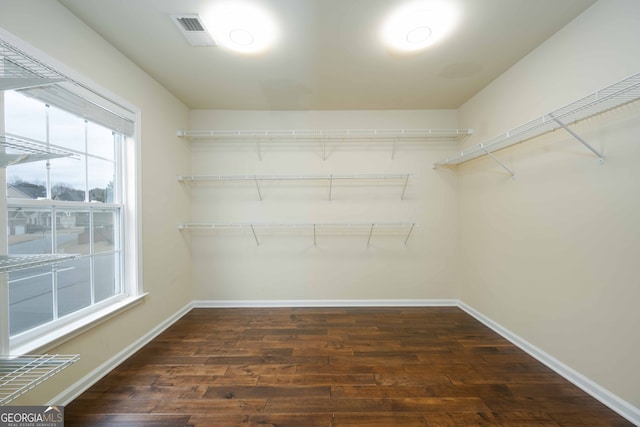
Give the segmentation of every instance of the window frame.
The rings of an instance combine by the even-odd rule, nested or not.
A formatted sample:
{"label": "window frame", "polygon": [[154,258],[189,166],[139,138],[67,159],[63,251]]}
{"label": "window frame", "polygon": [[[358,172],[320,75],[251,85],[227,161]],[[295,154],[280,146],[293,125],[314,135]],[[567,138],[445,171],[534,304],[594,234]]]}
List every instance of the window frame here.
{"label": "window frame", "polygon": [[[119,208],[121,217],[119,230],[120,248],[120,281],[122,293],[111,297],[19,334],[14,337],[9,337],[9,298],[2,298],[3,302],[0,306],[0,354],[20,355],[46,351],[140,303],[147,294],[143,290],[142,268],[141,223],[140,207],[141,203],[140,189],[141,173],[141,112],[139,108],[93,82],[51,57],[29,45],[0,28],[0,39],[24,52],[41,63],[67,77],[69,81],[62,83],[64,89],[92,104],[100,106],[133,122],[132,136],[122,135],[120,159],[115,162],[119,185],[120,198],[119,203],[88,202],[90,195],[86,193],[85,202],[75,202],[47,199],[40,200],[18,199],[8,199],[6,192],[6,174],[0,173],[0,188],[0,219],[6,228],[0,241],[3,253],[8,251],[7,211],[14,206],[51,209],[64,208]],[[0,133],[4,134],[4,95],[0,91]],[[8,296],[8,275],[0,275],[0,294]]]}

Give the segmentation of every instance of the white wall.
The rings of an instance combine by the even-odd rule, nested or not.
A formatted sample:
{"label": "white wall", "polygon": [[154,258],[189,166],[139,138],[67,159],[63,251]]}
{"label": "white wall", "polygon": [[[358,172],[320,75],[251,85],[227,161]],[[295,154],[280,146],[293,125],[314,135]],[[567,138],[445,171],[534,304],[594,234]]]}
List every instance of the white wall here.
{"label": "white wall", "polygon": [[190,263],[188,249],[176,228],[176,223],[190,214],[190,204],[175,179],[176,175],[189,167],[190,160],[189,151],[175,138],[175,130],[187,126],[188,109],[174,97],[57,2],[46,0],[1,0],[0,5],[0,26],[119,97],[140,108],[142,113],[141,174],[142,266],[145,291],[150,293],[143,303],[73,339],[50,352],[65,354],[80,353],[80,361],[14,403],[19,404],[42,404],[78,381],[97,367],[175,313],[192,300]]}
{"label": "white wall", "polygon": [[[455,144],[449,142],[399,143],[392,160],[392,144],[385,142],[343,142],[327,145],[327,159],[323,161],[321,144],[271,141],[261,142],[263,160],[259,160],[255,142],[233,144],[193,143],[192,174],[218,174],[223,175],[256,174],[305,175],[351,174],[412,174],[404,201],[400,199],[403,182],[374,186],[367,182],[334,182],[331,203],[328,199],[328,183],[266,183],[261,187],[264,201],[260,202],[253,183],[185,184],[185,192],[191,194],[193,222],[417,222],[418,226],[404,247],[405,235],[382,235],[375,231],[367,248],[368,231],[335,235],[318,234],[316,248],[310,230],[284,234],[257,232],[262,244],[256,245],[250,229],[239,232],[184,232],[186,240],[191,241],[195,300],[211,301],[294,300],[303,301],[397,299],[435,299],[456,297],[457,204],[457,179],[455,175],[434,173],[430,166],[437,159],[450,153]],[[453,111],[276,111],[267,112],[191,111],[191,128],[224,130],[245,129],[387,129],[410,128],[457,128],[457,113]]]}
{"label": "white wall", "polygon": [[[640,144],[640,106],[636,103],[578,125],[575,129],[606,156],[606,165],[599,165],[596,157],[566,133],[557,132],[496,153],[515,173],[514,180],[489,158],[468,162],[459,169],[461,258],[461,299],[472,307],[635,406],[640,408],[640,336],[637,331],[640,319],[637,303],[640,298],[640,228],[637,223],[640,216]],[[459,110],[461,125],[474,128],[477,132],[467,143],[475,144],[640,71],[640,2],[633,0],[601,0],[497,79]]]}

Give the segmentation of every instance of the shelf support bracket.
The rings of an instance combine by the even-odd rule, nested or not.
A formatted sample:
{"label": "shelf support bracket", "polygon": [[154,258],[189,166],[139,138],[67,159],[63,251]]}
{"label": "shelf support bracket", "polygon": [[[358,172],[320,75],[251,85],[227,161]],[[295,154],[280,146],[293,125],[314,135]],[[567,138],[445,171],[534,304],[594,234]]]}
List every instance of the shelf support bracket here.
{"label": "shelf support bracket", "polygon": [[259,198],[262,203],[263,199],[261,193],[260,187],[258,181],[257,176],[254,176],[254,180],[259,197]]}
{"label": "shelf support bracket", "polygon": [[408,233],[405,239],[404,244],[406,246],[409,239],[412,233],[415,226],[415,223],[413,223],[410,228]]}
{"label": "shelf support bracket", "polygon": [[397,140],[398,142],[398,137],[395,137],[393,141],[392,146],[391,160],[394,160],[395,156],[396,146]]}
{"label": "shelf support bracket", "polygon": [[253,224],[250,225],[250,226],[255,240],[257,245],[258,245],[259,247],[260,243],[257,237]]}
{"label": "shelf support bracket", "polygon": [[256,141],[256,147],[259,160],[260,161],[262,161],[262,157],[261,150],[260,140],[258,138]]}
{"label": "shelf support bracket", "polygon": [[372,224],[371,227],[370,232],[368,237],[367,246],[368,248],[370,245],[370,243],[373,231],[375,224]]}
{"label": "shelf support bracket", "polygon": [[577,140],[598,157],[600,164],[604,164],[605,159],[603,155],[598,151],[594,148],[581,137],[560,120],[549,113],[549,117],[553,120],[572,136]]}
{"label": "shelf support bracket", "polygon": [[410,176],[410,174],[407,174],[404,184],[403,189],[401,195],[401,200],[404,200],[404,198],[406,190]]}
{"label": "shelf support bracket", "polygon": [[326,139],[324,136],[322,139],[323,161],[326,161]]}
{"label": "shelf support bracket", "polygon": [[317,246],[316,235],[316,224],[313,224],[313,232],[314,246]]}
{"label": "shelf support bracket", "polygon": [[329,176],[329,185],[330,183],[329,192],[329,201],[333,200],[332,199],[332,188],[333,176],[331,173]]}
{"label": "shelf support bracket", "polygon": [[490,157],[504,169],[513,177],[514,175],[513,171],[509,168],[496,157],[490,152],[482,145],[481,144],[481,149]]}

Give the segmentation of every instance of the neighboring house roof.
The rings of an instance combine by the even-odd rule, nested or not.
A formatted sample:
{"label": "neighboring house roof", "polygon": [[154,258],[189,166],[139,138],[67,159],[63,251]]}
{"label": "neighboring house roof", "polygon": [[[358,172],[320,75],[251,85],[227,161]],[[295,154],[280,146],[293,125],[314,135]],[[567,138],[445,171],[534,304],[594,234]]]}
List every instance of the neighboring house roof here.
{"label": "neighboring house roof", "polygon": [[7,185],[7,197],[10,198],[35,199],[39,197],[43,197],[47,194],[42,194],[44,190],[44,187],[32,184],[25,183],[21,183],[16,185],[10,184]]}

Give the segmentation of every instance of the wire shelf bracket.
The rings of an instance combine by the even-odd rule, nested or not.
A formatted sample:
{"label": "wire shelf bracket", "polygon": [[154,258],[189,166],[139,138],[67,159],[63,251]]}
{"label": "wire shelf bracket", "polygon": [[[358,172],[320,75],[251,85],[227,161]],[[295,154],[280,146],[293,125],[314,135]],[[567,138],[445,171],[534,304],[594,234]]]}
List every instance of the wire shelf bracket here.
{"label": "wire shelf bracket", "polygon": [[491,154],[499,150],[562,128],[598,157],[600,164],[604,164],[605,159],[604,155],[593,147],[572,129],[567,124],[573,124],[611,110],[640,99],[640,72],[567,105],[499,135],[459,153],[459,155],[434,163],[433,168],[444,166],[461,164],[487,154],[513,176],[513,172],[495,157]]}
{"label": "wire shelf bracket", "polygon": [[605,159],[603,155],[588,143],[579,135],[575,132],[559,119],[553,116],[553,113],[549,113],[549,117],[551,118],[566,131],[577,140],[598,157],[600,164],[604,164]]}
{"label": "wire shelf bracket", "polygon": [[514,176],[514,172],[502,162],[492,153],[485,148],[485,147],[481,145],[481,147],[487,155],[491,158],[510,174],[513,178]]}

